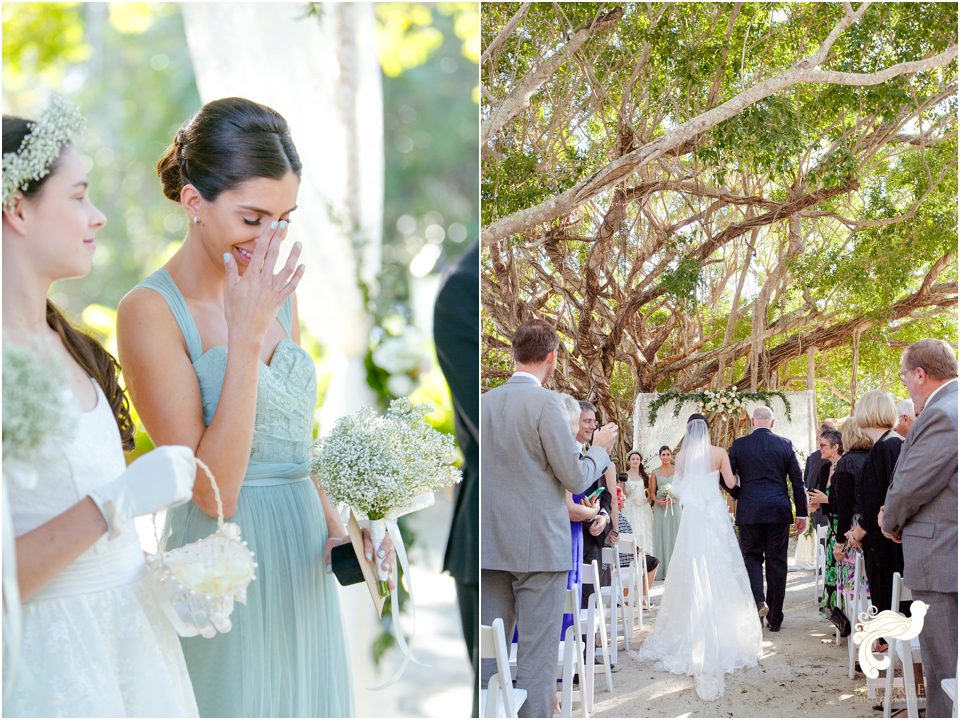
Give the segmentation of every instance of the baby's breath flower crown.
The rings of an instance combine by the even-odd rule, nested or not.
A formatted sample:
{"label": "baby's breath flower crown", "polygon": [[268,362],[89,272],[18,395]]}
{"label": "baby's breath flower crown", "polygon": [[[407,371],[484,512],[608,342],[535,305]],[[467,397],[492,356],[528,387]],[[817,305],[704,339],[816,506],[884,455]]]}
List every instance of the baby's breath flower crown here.
{"label": "baby's breath flower crown", "polygon": [[49,105],[37,121],[30,123],[30,132],[25,138],[16,152],[4,154],[2,160],[2,207],[7,208],[13,200],[17,192],[26,188],[32,183],[46,176],[59,156],[63,146],[70,141],[72,136],[80,132],[84,126],[84,120],[78,108],[61,96],[54,95]]}

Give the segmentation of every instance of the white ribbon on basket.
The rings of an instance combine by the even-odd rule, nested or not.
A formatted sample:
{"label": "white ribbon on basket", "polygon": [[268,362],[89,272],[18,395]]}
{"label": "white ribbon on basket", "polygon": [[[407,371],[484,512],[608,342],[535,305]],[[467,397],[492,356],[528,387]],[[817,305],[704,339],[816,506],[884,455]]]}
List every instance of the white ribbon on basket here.
{"label": "white ribbon on basket", "polygon": [[[402,655],[402,662],[389,678],[379,685],[366,688],[371,691],[382,690],[396,682],[411,662],[424,667],[431,667],[414,657],[412,649],[416,628],[415,605],[412,582],[408,559],[402,537],[397,522],[398,518],[433,505],[435,501],[434,493],[425,493],[417,496],[404,508],[391,511],[383,520],[368,520],[375,552],[384,538],[384,530],[389,533],[392,540],[396,557],[405,579],[410,600],[411,631],[409,645],[400,628],[398,587],[394,587],[390,594],[391,604],[391,633]],[[378,562],[377,575],[382,580],[389,579]]]}

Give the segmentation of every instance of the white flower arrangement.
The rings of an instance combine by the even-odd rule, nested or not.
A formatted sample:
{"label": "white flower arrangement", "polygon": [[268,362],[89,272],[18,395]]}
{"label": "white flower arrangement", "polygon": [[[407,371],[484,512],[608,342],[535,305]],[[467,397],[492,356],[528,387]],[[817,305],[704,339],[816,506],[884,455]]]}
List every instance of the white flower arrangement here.
{"label": "white flower arrangement", "polygon": [[[79,418],[79,412],[69,390],[70,385],[66,366],[53,356],[51,349],[36,340],[28,347],[10,343],[4,337],[2,353],[2,436],[4,465],[13,460],[11,467],[36,463],[47,448],[73,438]],[[28,487],[34,482],[35,474],[28,472],[19,480]]]}
{"label": "white flower arrangement", "polygon": [[374,363],[392,375],[422,371],[428,363],[424,340],[419,330],[408,325],[400,336],[388,336],[373,350],[372,357]]}
{"label": "white flower arrangement", "polygon": [[664,499],[668,501],[667,507],[672,516],[674,513],[673,507],[676,497],[674,492],[672,483],[665,483],[662,487],[663,495]]}
{"label": "white flower arrangement", "polygon": [[48,107],[36,122],[30,123],[30,132],[24,139],[20,147],[16,152],[4,154],[2,160],[2,202],[4,209],[12,202],[17,192],[26,188],[29,184],[46,176],[59,156],[64,145],[70,141],[72,136],[79,133],[84,128],[84,120],[77,107],[59,95],[54,95]]}
{"label": "white flower arrangement", "polygon": [[[387,412],[380,416],[368,408],[337,420],[331,432],[314,444],[316,454],[311,466],[313,476],[334,503],[348,506],[358,518],[368,520],[374,546],[378,548],[390,526],[401,516],[432,504],[434,491],[461,482],[461,472],[453,466],[456,456],[453,438],[437,431],[425,421],[424,416],[431,408],[427,405],[412,405],[407,398],[392,400]],[[387,594],[386,577],[379,568],[381,597]],[[392,538],[399,552],[402,547],[398,531]]]}
{"label": "white flower arrangement", "polygon": [[718,413],[724,416],[737,414],[745,409],[745,405],[744,398],[737,391],[737,387],[733,386],[730,390],[725,389],[716,391],[708,390],[703,393],[704,399],[701,404],[701,410],[707,413]]}
{"label": "white flower arrangement", "polygon": [[315,442],[316,455],[312,463],[313,476],[334,503],[347,505],[359,515],[372,520],[399,516],[420,496],[460,482],[462,473],[452,465],[456,457],[453,438],[437,431],[425,421],[424,416],[430,408],[426,405],[412,405],[409,400],[402,398],[393,401],[382,416],[367,408],[338,420],[329,434]]}

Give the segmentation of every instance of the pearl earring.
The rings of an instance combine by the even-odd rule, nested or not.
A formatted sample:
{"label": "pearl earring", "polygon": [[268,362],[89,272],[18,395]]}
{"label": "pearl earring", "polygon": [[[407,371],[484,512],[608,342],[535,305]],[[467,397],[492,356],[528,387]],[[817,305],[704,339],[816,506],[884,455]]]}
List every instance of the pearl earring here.
{"label": "pearl earring", "polygon": [[197,215],[195,215],[193,219],[193,223],[196,224],[200,223],[199,222],[199,216]]}

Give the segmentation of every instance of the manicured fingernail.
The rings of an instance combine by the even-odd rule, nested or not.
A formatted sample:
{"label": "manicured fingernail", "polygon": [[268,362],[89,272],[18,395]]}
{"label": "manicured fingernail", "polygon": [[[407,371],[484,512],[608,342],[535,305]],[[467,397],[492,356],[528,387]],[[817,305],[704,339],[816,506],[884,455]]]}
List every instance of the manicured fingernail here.
{"label": "manicured fingernail", "polygon": [[282,231],[284,228],[285,230],[288,225],[288,221],[280,221],[279,226],[279,227]]}
{"label": "manicured fingernail", "polygon": [[377,552],[377,554],[378,558],[382,559],[384,558],[386,554],[385,550],[381,548]]}
{"label": "manicured fingernail", "polygon": [[372,559],[372,553],[368,552],[366,552],[365,555],[365,557],[367,561],[371,561]]}
{"label": "manicured fingernail", "polygon": [[296,241],[298,242],[295,242],[294,247],[298,251],[302,249],[302,244],[300,241]]}
{"label": "manicured fingernail", "polygon": [[276,229],[278,226],[278,222],[276,221],[272,221],[271,225],[271,229]]}
{"label": "manicured fingernail", "polygon": [[390,563],[386,562],[387,563],[383,563],[382,567],[385,572],[390,572],[391,568]]}
{"label": "manicured fingernail", "polygon": [[332,566],[331,564],[327,564],[326,566],[326,570],[327,574],[331,574],[332,572]]}
{"label": "manicured fingernail", "polygon": [[231,260],[231,255],[228,253],[224,253],[224,262],[228,264]]}

